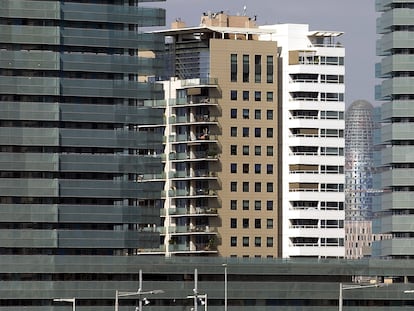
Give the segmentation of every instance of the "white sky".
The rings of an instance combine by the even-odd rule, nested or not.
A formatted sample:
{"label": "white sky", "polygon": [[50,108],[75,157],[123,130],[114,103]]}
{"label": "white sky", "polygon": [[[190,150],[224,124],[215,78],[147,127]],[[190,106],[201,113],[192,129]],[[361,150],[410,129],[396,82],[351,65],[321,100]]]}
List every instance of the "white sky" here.
{"label": "white sky", "polygon": [[346,47],[346,105],[348,106],[354,101],[360,99],[368,100],[374,105],[379,105],[374,100],[374,86],[380,82],[375,79],[375,62],[379,61],[375,54],[376,30],[375,21],[377,16],[374,0],[203,0],[166,0],[165,4],[158,2],[153,6],[166,8],[167,12],[166,28],[170,27],[171,22],[178,18],[186,22],[187,26],[198,26],[202,12],[216,12],[223,11],[230,14],[243,14],[245,5],[247,15],[251,17],[257,15],[257,25],[284,23],[300,23],[309,24],[309,30],[320,30],[341,31],[346,33],[338,40]]}

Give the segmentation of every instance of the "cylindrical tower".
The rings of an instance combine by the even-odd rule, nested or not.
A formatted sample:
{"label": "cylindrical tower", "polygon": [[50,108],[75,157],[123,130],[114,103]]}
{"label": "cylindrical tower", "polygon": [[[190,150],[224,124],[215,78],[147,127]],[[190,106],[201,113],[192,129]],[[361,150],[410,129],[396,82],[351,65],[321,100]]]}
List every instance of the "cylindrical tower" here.
{"label": "cylindrical tower", "polygon": [[345,128],[345,176],[346,180],[345,193],[345,220],[370,220],[372,217],[372,185],[373,161],[373,131],[374,127],[373,118],[373,106],[368,102],[364,100],[356,100],[348,109],[346,113]]}

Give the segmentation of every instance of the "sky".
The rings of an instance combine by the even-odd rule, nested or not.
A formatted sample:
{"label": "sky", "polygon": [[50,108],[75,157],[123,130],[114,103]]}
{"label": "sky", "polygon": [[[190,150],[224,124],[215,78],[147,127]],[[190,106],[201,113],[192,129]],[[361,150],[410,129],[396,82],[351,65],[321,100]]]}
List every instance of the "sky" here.
{"label": "sky", "polygon": [[252,17],[256,16],[258,25],[285,23],[309,24],[309,30],[341,31],[345,33],[338,40],[345,46],[346,60],[345,84],[346,88],[345,99],[347,106],[360,99],[367,100],[376,107],[379,103],[374,101],[374,86],[380,82],[375,79],[375,63],[379,61],[375,54],[375,43],[377,38],[375,22],[377,17],[374,0],[166,0],[166,3],[157,3],[156,6],[166,8],[166,28],[170,28],[171,22],[179,18],[189,26],[198,26],[203,12],[217,12],[222,11],[232,15],[243,14],[246,6],[246,15]]}

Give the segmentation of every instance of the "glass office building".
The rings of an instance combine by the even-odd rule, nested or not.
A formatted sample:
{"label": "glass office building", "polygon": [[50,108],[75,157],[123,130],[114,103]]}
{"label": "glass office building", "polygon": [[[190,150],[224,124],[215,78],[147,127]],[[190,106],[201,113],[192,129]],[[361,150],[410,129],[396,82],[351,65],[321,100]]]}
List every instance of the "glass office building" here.
{"label": "glass office building", "polygon": [[376,255],[383,257],[414,259],[414,232],[413,228],[414,216],[413,202],[414,198],[414,83],[414,2],[410,0],[401,1],[391,0],[376,0],[376,10],[381,14],[377,20],[377,32],[380,36],[377,42],[377,54],[381,59],[376,68],[376,76],[382,80],[376,89],[376,98],[383,101],[381,112],[381,143],[383,147],[381,155],[382,160],[379,186],[383,191],[375,211],[380,217],[374,222],[374,228],[381,233],[391,234],[392,239],[379,242],[376,246]]}
{"label": "glass office building", "polygon": [[[80,305],[96,305],[96,309],[114,302],[99,299],[103,287],[116,287],[121,285],[108,285],[109,280],[116,281],[118,276],[100,275],[98,285],[96,273],[110,271],[110,265],[122,266],[125,271],[129,268],[126,258],[145,249],[159,249],[159,234],[155,228],[159,224],[163,170],[161,157],[163,133],[150,125],[163,123],[163,112],[147,103],[164,98],[162,87],[148,82],[151,76],[157,75],[161,65],[153,56],[153,51],[163,47],[163,39],[154,34],[142,33],[142,27],[165,25],[165,13],[163,9],[140,6],[144,1],[113,0],[87,1],[43,1],[1,0],[0,17],[0,224],[0,280],[10,282],[0,290],[0,310],[50,310],[54,299],[86,295]],[[91,280],[88,294],[81,280]],[[93,269],[87,263],[94,262]]]}

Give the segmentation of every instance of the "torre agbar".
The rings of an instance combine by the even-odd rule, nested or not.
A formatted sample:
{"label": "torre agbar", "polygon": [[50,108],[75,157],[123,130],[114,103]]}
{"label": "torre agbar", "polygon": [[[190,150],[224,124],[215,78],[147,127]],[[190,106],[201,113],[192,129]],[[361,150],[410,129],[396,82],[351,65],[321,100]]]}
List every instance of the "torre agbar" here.
{"label": "torre agbar", "polygon": [[146,82],[149,76],[156,75],[161,66],[151,51],[161,48],[164,42],[155,34],[143,34],[140,27],[165,25],[165,10],[140,6],[147,1],[115,0],[50,1],[2,0],[0,5],[0,279],[5,285],[0,287],[0,310],[53,310],[54,298],[77,297],[81,306],[92,306],[83,310],[102,310],[107,305],[113,305],[114,291],[130,280],[129,275],[111,274],[114,267],[122,267],[120,272],[136,271],[137,267],[128,260],[141,248],[159,248],[159,235],[155,229],[159,221],[160,209],[162,161],[161,157],[163,133],[155,129],[147,130],[146,125],[162,123],[162,111],[147,106],[147,100],[157,100],[163,97],[161,86]]}

